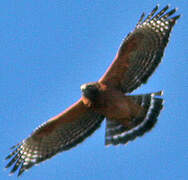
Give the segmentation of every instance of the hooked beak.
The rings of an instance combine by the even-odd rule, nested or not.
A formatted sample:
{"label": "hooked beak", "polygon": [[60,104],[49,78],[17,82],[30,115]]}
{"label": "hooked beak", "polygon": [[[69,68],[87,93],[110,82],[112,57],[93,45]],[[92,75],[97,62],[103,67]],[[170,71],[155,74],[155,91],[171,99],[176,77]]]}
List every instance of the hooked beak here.
{"label": "hooked beak", "polygon": [[80,86],[81,91],[84,91],[86,88],[86,84],[84,84]]}

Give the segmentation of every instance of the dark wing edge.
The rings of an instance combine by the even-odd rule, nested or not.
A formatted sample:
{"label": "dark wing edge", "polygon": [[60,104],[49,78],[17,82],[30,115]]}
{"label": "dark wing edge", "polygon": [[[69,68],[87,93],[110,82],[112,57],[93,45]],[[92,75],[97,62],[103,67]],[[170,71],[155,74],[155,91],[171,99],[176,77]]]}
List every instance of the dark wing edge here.
{"label": "dark wing edge", "polygon": [[63,125],[63,124],[56,128],[50,134],[42,136],[41,138],[36,139],[36,135],[39,131],[41,132],[47,128],[48,130],[49,120],[41,126],[32,133],[31,136],[24,140],[20,143],[12,147],[13,150],[11,154],[6,157],[6,160],[11,159],[5,168],[13,167],[10,172],[10,175],[14,173],[18,168],[18,177],[25,171],[32,167],[32,166],[37,164],[50,158],[58,153],[72,148],[77,145],[83,141],[89,136],[97,129],[101,126],[100,125],[104,118],[104,116],[88,110],[83,113],[78,120],[73,121]]}
{"label": "dark wing edge", "polygon": [[169,8],[169,5],[164,7],[162,10],[157,13],[158,8],[158,4],[144,20],[145,15],[144,12],[141,16],[136,26],[135,30],[128,35],[123,42],[112,64],[104,75],[99,81],[105,84],[108,84],[112,86],[116,87],[120,89],[125,93],[129,93],[138,88],[141,84],[146,83],[148,79],[155,70],[161,61],[162,57],[164,53],[164,50],[168,42],[170,33],[173,27],[180,15],[175,16],[171,17],[177,10],[176,8],[166,12]]}

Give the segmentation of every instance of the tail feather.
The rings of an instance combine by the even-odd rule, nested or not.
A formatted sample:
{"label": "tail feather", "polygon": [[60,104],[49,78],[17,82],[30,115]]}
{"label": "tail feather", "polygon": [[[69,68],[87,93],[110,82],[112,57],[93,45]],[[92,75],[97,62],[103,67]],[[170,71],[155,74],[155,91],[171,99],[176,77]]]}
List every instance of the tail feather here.
{"label": "tail feather", "polygon": [[112,144],[114,145],[121,144],[125,144],[135,139],[136,137],[144,135],[145,133],[149,131],[153,128],[157,121],[157,118],[163,106],[163,99],[159,97],[162,95],[162,91],[159,92],[141,95],[136,95],[130,96],[136,104],[138,104],[143,107],[144,111],[144,115],[140,118],[135,118],[130,122],[134,123],[133,129],[129,129],[118,122],[113,120],[107,119],[106,129],[105,144],[108,145]]}

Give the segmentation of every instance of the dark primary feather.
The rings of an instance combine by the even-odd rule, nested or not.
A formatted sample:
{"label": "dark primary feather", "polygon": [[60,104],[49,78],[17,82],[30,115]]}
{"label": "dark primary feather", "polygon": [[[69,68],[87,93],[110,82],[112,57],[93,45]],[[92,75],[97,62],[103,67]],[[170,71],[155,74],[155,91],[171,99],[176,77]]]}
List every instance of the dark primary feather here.
{"label": "dark primary feather", "polygon": [[79,143],[81,142],[94,132],[100,125],[102,121],[104,118],[104,116],[98,114],[93,112],[87,112],[81,117],[77,120],[73,122],[67,123],[69,124],[64,124],[58,128],[54,130],[51,134],[36,140],[35,139],[34,137],[37,132],[48,124],[48,122],[43,125],[36,130],[30,137],[26,139],[21,143],[20,143],[13,147],[14,149],[12,153],[5,158],[8,159],[12,158],[8,164],[7,163],[6,168],[13,166],[12,171],[11,169],[10,174],[14,173],[18,168],[18,176],[19,176],[26,170],[32,167],[32,166],[50,158],[59,152],[67,150],[75,146]]}
{"label": "dark primary feather", "polygon": [[142,38],[137,43],[137,49],[133,53],[132,58],[130,58],[129,67],[127,71],[125,71],[121,81],[121,88],[124,93],[131,92],[141,85],[143,83],[145,83],[161,61],[165,48],[168,42],[170,32],[176,21],[181,15],[178,15],[173,17],[169,17],[176,12],[177,9],[173,9],[168,12],[165,12],[169,9],[169,5],[165,7],[155,15],[158,9],[157,5],[144,21],[144,13],[142,14],[134,31],[128,35],[128,36],[124,41],[120,48],[119,53],[124,53],[125,49],[123,49],[127,44],[131,38]]}

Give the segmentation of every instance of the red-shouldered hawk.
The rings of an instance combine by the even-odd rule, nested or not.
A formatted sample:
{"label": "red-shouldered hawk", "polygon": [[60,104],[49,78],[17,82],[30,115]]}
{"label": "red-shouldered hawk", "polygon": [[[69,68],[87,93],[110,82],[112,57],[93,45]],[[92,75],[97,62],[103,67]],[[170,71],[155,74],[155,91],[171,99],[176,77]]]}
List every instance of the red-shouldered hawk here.
{"label": "red-shouldered hawk", "polygon": [[144,20],[144,13],[137,24],[135,30],[128,35],[123,42],[113,62],[104,75],[99,81],[85,84],[81,86],[82,96],[76,103],[60,114],[52,118],[38,128],[27,138],[20,143],[13,147],[13,151],[6,159],[12,158],[5,168],[13,166],[11,173],[14,173],[19,167],[18,176],[22,174],[26,170],[37,164],[50,158],[58,153],[69,149],[81,142],[94,132],[100,125],[102,121],[106,118],[106,126],[105,145],[125,144],[129,141],[133,140],[137,137],[152,129],[156,122],[162,106],[163,101],[161,98],[162,92],[153,93],[138,95],[127,95],[131,92],[147,81],[149,77],[154,71],[160,62],[166,46],[168,42],[169,35],[176,21],[181,15],[170,17],[176,12],[176,8],[167,12],[170,6],[167,6],[157,13],[158,7],[157,5],[150,14]]}

